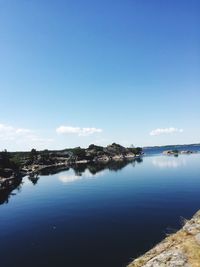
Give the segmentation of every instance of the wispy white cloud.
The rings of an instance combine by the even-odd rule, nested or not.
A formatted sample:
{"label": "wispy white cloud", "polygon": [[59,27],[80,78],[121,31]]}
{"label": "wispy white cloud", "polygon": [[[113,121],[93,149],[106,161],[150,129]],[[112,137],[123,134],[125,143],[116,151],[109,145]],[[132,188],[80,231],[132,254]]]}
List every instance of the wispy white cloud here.
{"label": "wispy white cloud", "polygon": [[25,145],[26,148],[28,144],[31,147],[35,146],[46,145],[54,141],[50,138],[43,138],[38,135],[35,131],[29,129],[23,128],[19,128],[4,124],[0,124],[0,139],[1,143],[5,143],[6,144],[10,142],[14,142],[16,144],[20,144]]}
{"label": "wispy white cloud", "polygon": [[175,127],[171,127],[167,128],[158,128],[151,131],[150,134],[152,136],[156,136],[164,134],[169,134],[178,133],[182,133],[183,131],[183,129],[173,128]]}
{"label": "wispy white cloud", "polygon": [[59,134],[75,134],[79,136],[86,136],[91,135],[95,133],[100,133],[104,130],[101,129],[92,127],[93,128],[84,128],[69,126],[61,126],[57,128],[56,131]]}
{"label": "wispy white cloud", "polygon": [[7,141],[11,141],[16,139],[17,138],[24,137],[32,135],[32,134],[31,130],[23,128],[16,128],[12,126],[3,124],[0,124],[0,140]]}

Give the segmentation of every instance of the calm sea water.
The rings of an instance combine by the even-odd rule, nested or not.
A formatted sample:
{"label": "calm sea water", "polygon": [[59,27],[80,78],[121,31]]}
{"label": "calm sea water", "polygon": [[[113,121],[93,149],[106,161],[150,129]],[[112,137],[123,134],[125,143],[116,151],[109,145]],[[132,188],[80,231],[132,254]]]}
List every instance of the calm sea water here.
{"label": "calm sea water", "polygon": [[14,190],[9,189],[0,193],[0,263],[2,267],[36,267],[44,266],[53,267],[57,266],[74,267],[122,267],[129,263],[131,259],[143,253],[165,237],[166,233],[170,233],[181,227],[182,217],[189,218],[200,208],[200,154],[193,154],[176,157],[158,156],[151,156],[129,163],[111,163],[107,165],[83,165],[53,175],[41,176],[37,179],[24,178],[23,183]]}

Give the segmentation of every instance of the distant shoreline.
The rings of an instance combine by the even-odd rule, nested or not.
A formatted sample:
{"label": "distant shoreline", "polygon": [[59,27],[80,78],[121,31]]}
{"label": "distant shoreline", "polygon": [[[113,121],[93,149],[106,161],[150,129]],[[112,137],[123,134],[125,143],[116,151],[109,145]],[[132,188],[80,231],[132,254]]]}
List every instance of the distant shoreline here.
{"label": "distant shoreline", "polygon": [[183,144],[169,145],[171,144],[167,145],[153,146],[145,146],[141,148],[143,149],[148,149],[159,148],[174,147],[182,147],[193,146],[194,147],[199,146],[200,148],[200,143],[196,143],[192,144]]}

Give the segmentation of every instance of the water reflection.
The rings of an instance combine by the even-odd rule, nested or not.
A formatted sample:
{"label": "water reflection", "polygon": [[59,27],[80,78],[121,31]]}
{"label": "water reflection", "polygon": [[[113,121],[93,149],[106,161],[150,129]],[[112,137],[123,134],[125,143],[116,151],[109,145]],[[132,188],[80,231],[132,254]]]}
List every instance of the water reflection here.
{"label": "water reflection", "polygon": [[[69,167],[61,168],[57,169],[47,168],[43,171],[41,171],[40,175],[50,175],[60,173],[58,177],[61,182],[65,183],[70,183],[84,178],[88,178],[100,176],[104,175],[105,170],[113,171],[117,172],[125,167],[130,164],[134,167],[138,163],[140,163],[144,160],[141,158],[137,158],[137,159],[102,162],[82,164],[75,164]],[[0,181],[0,205],[8,202],[10,197],[17,194],[17,191],[19,192],[23,184],[22,178],[16,178],[18,179],[13,179],[8,182],[2,183]],[[32,175],[27,178],[32,182],[33,185],[37,185],[37,184],[41,176],[36,175]],[[63,171],[70,171],[66,175],[66,172],[62,174]],[[14,194],[13,191],[15,190],[17,190]],[[71,169],[73,172],[72,174]]]}
{"label": "water reflection", "polygon": [[95,178],[101,176],[103,176],[106,172],[106,170],[110,171],[114,171],[116,172],[122,169],[128,165],[129,164],[130,164],[134,167],[136,163],[141,163],[143,159],[139,158],[136,158],[138,159],[130,160],[117,161],[103,162],[93,163],[81,164],[77,164],[72,166],[71,169],[74,171],[72,172],[67,173],[58,175],[58,179],[64,183],[69,183],[74,182],[78,180],[89,178]]}
{"label": "water reflection", "polygon": [[103,170],[95,174],[92,174],[87,168],[85,171],[78,175],[75,172],[73,173],[59,174],[58,177],[59,180],[64,183],[69,183],[84,179],[88,179],[95,178],[101,176],[103,176],[105,174],[105,170]]}
{"label": "water reflection", "polygon": [[103,171],[104,170],[115,171],[115,172],[119,171],[125,167],[129,164],[130,164],[134,167],[136,163],[140,163],[144,161],[143,160],[142,158],[135,158],[137,159],[125,160],[112,161],[104,162],[93,162],[85,164],[78,164],[71,166],[75,173],[75,175],[80,176],[88,170],[89,171],[88,174],[96,175],[98,173]]}
{"label": "water reflection", "polygon": [[28,177],[29,181],[31,181],[33,185],[36,185],[37,184],[39,180],[39,176],[37,175],[31,175]]}
{"label": "water reflection", "polygon": [[153,165],[162,169],[169,168],[176,168],[186,165],[186,159],[184,158],[178,157],[162,156],[164,157],[160,157],[152,158],[152,163]]}
{"label": "water reflection", "polygon": [[133,164],[134,167],[135,165],[135,163],[139,161],[135,159],[133,160],[122,160],[116,161],[102,162],[98,162],[94,163],[94,162],[86,164],[77,164],[72,166],[72,168],[77,176],[81,175],[87,170],[93,175],[94,175],[103,170],[107,169],[111,171],[116,171],[116,172],[122,169],[128,165],[129,164]]}
{"label": "water reflection", "polygon": [[[9,202],[9,198],[17,194],[17,192],[20,192],[22,184],[22,178],[15,178],[15,179],[3,182],[1,180],[0,187],[0,205],[5,204],[3,203],[7,204]],[[16,190],[16,192],[15,193],[12,191]]]}

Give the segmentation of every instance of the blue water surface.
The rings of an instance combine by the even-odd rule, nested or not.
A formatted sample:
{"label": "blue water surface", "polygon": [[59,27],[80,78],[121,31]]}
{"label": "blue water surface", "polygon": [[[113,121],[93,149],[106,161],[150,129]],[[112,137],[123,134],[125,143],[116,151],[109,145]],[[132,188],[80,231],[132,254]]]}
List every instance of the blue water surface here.
{"label": "blue water surface", "polygon": [[38,180],[31,180],[26,176],[18,187],[11,192],[6,192],[1,196],[0,215],[0,261],[2,267],[31,267],[35,266],[62,267],[124,267],[134,258],[142,254],[165,237],[167,233],[175,231],[181,227],[183,218],[190,218],[200,207],[200,154],[193,155],[167,156],[159,155],[149,156],[142,159],[124,164],[118,163],[98,167],[92,166],[82,166],[52,175],[40,176]]}

